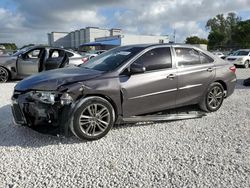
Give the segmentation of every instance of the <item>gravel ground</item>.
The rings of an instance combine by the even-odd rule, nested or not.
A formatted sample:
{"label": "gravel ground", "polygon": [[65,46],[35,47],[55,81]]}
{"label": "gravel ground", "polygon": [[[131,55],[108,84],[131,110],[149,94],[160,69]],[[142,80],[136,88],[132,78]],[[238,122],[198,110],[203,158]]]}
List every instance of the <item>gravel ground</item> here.
{"label": "gravel ground", "polygon": [[226,100],[218,112],[209,114],[204,118],[161,123],[117,126],[111,130],[107,136],[100,140],[91,142],[83,142],[73,137],[68,139],[41,134],[25,127],[16,126],[11,123],[10,98],[15,83],[0,84],[0,154],[1,158],[0,167],[0,187],[154,187],[250,187],[250,87],[242,87],[242,80],[250,76],[250,69],[237,69],[237,75],[239,80],[234,94]]}

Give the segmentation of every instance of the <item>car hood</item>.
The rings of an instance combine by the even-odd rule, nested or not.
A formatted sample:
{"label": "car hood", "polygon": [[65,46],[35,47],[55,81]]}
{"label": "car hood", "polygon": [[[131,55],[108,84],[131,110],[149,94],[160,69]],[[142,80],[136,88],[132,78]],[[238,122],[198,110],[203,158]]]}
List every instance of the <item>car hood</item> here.
{"label": "car hood", "polygon": [[15,86],[15,90],[19,91],[36,90],[49,91],[53,91],[57,89],[59,87],[65,84],[68,84],[82,81],[91,79],[99,76],[103,73],[101,72],[96,70],[83,68],[76,67],[74,68],[66,68],[58,69],[47,71],[28,77],[21,81]]}

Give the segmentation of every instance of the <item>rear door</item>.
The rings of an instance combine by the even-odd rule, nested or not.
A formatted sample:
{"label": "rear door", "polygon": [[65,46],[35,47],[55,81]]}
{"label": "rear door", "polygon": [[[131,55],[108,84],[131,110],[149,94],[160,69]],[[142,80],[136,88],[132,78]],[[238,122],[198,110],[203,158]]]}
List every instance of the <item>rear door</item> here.
{"label": "rear door", "polygon": [[215,76],[215,66],[213,62],[214,60],[210,57],[202,52],[192,48],[182,47],[175,47],[175,53],[177,64],[178,86],[178,92],[176,102],[177,105],[191,104],[199,102],[201,97]]}
{"label": "rear door", "polygon": [[64,50],[56,49],[50,49],[49,51],[49,55],[46,61],[45,62],[45,70],[49,70],[58,68],[62,65],[64,60],[65,60],[65,55],[66,55]]}
{"label": "rear door", "polygon": [[158,47],[149,50],[136,60],[132,63],[143,64],[146,69],[144,73],[135,74],[131,75],[121,74],[120,76],[121,88],[123,96],[123,105],[122,103],[124,117],[128,117],[132,115],[138,115],[147,113],[154,112],[175,106],[175,103],[177,88],[176,68],[173,67],[172,60],[171,51],[170,47]]}
{"label": "rear door", "polygon": [[18,74],[22,76],[26,76],[34,74],[39,72],[39,65],[41,58],[42,52],[43,54],[44,49],[40,48],[36,48],[31,50],[30,50],[27,52],[18,57],[17,62],[17,70]]}

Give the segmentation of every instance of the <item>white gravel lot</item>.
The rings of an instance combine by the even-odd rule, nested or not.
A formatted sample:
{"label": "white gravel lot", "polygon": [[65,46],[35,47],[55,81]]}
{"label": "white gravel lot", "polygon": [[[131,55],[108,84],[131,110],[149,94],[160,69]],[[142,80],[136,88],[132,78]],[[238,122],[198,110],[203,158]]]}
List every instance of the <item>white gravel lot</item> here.
{"label": "white gravel lot", "polygon": [[0,85],[0,187],[250,187],[250,87],[242,87],[242,80],[250,76],[250,69],[237,69],[237,75],[239,80],[234,94],[225,100],[220,110],[200,119],[196,119],[153,124],[117,126],[110,131],[107,136],[100,140],[91,142],[82,142],[75,138],[62,138],[41,134],[25,127],[16,126],[11,123],[10,99],[15,82]]}

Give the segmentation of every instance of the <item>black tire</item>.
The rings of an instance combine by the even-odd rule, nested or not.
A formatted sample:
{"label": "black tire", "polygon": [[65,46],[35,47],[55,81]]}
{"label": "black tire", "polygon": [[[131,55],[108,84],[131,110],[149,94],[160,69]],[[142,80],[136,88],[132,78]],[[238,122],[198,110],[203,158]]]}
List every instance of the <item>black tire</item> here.
{"label": "black tire", "polygon": [[0,66],[0,83],[4,83],[8,81],[10,76],[9,73],[9,71],[5,68]]}
{"label": "black tire", "polygon": [[249,68],[249,61],[247,59],[244,64],[244,68]]}
{"label": "black tire", "polygon": [[105,136],[113,126],[113,125],[115,121],[115,115],[114,110],[111,104],[106,100],[100,97],[88,97],[90,98],[85,98],[83,103],[82,104],[76,111],[73,118],[73,125],[71,126],[71,130],[74,135],[81,139],[90,141],[99,139]]}
{"label": "black tire", "polygon": [[[218,110],[221,106],[223,102],[224,98],[224,89],[222,85],[220,83],[216,82],[211,84],[203,97],[200,103],[199,104],[200,109],[206,112],[213,112]],[[215,94],[217,90],[218,95],[215,95]]]}

